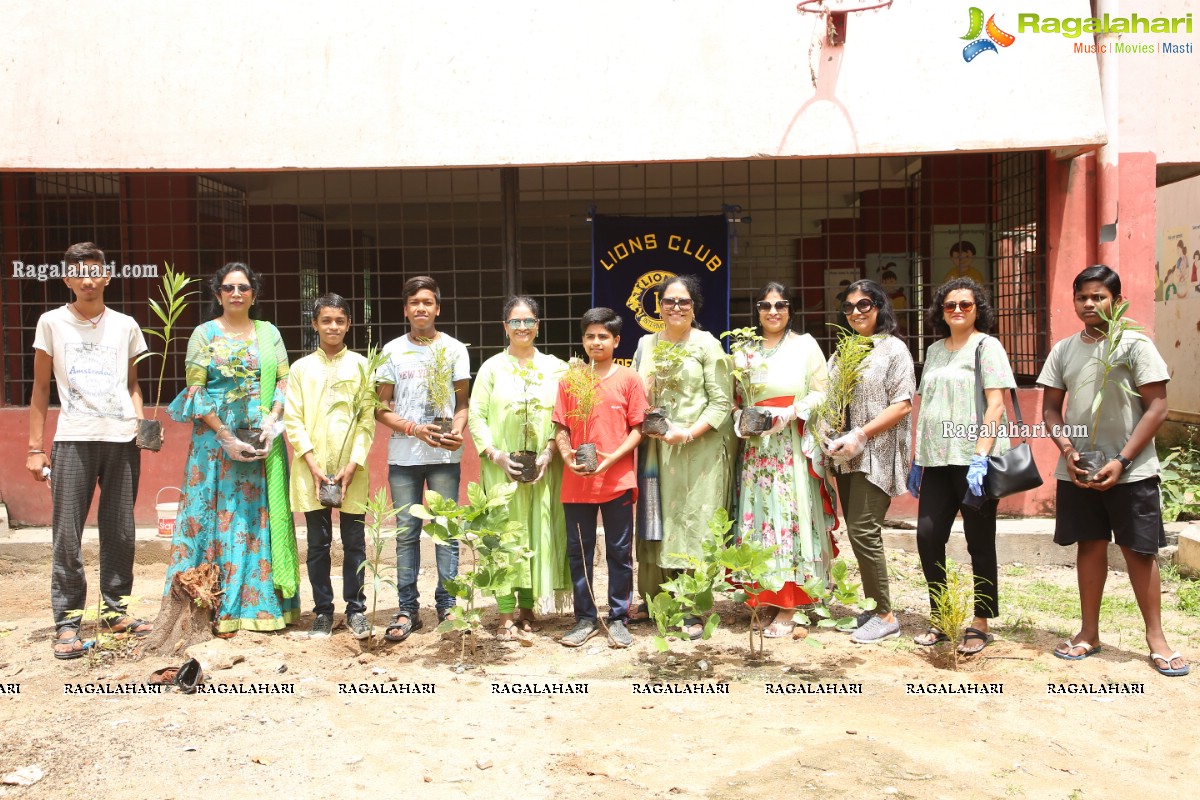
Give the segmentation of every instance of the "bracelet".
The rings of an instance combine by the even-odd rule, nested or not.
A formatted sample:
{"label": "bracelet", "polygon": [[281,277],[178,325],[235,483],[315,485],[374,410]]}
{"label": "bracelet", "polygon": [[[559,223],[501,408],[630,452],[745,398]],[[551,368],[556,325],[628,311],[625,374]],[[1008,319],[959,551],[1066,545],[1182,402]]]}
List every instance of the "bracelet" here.
{"label": "bracelet", "polygon": [[45,454],[45,451],[40,449],[34,449],[28,451],[28,455],[39,454]]}
{"label": "bracelet", "polygon": [[227,431],[227,426],[223,424],[219,428],[214,431],[214,434],[219,437],[222,432]]}
{"label": "bracelet", "polygon": [[418,424],[412,421],[408,421],[405,426],[404,434],[407,436],[412,436]]}

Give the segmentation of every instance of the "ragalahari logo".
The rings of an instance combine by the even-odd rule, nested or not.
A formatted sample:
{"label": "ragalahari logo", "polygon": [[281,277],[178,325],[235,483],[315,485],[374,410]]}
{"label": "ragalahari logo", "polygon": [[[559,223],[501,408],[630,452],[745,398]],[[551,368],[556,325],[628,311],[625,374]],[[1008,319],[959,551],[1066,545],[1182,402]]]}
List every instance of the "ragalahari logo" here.
{"label": "ragalahari logo", "polygon": [[[1014,36],[1000,29],[995,22],[995,15],[988,17],[985,26],[983,10],[976,7],[970,7],[969,11],[970,17],[969,29],[966,35],[960,38],[971,41],[963,49],[964,60],[969,63],[984,52],[998,52],[997,45],[1001,47],[1007,47],[1013,44],[1015,40]],[[980,35],[986,33],[986,38]]]}

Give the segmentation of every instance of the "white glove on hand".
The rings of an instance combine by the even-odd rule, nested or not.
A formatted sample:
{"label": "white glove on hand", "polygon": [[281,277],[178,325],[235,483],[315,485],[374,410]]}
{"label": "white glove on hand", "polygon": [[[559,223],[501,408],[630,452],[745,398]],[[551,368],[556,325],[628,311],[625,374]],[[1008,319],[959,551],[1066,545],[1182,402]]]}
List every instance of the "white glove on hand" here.
{"label": "white glove on hand", "polygon": [[684,444],[690,440],[688,430],[677,426],[672,422],[668,420],[668,432],[661,437],[663,442],[670,445],[680,445]]}
{"label": "white glove on hand", "polygon": [[774,419],[773,425],[762,435],[767,436],[781,432],[786,426],[796,419],[797,413],[794,405],[790,405],[780,408],[768,408]]}
{"label": "white glove on hand", "polygon": [[[228,434],[227,436],[218,440],[227,457],[231,460],[241,462],[251,462],[259,460],[261,457],[255,453],[254,447],[242,441],[232,434]],[[247,452],[252,454],[248,456],[242,454]]]}
{"label": "white glove on hand", "polygon": [[846,434],[834,440],[829,444],[827,452],[831,457],[841,460],[849,460],[859,455],[863,450],[867,441],[867,437],[861,428],[856,427]]}
{"label": "white glove on hand", "polygon": [[534,482],[540,481],[545,474],[548,466],[552,459],[552,444],[548,444],[547,446],[538,457],[535,463],[538,469]]}
{"label": "white glove on hand", "polygon": [[273,441],[284,432],[284,425],[282,421],[273,421],[274,417],[268,416],[264,421],[263,431],[260,437],[261,449],[264,451],[270,451]]}
{"label": "white glove on hand", "polygon": [[489,454],[489,459],[497,466],[502,469],[510,480],[515,479],[520,472],[520,466],[512,460],[507,452],[501,451],[495,447],[491,447]]}

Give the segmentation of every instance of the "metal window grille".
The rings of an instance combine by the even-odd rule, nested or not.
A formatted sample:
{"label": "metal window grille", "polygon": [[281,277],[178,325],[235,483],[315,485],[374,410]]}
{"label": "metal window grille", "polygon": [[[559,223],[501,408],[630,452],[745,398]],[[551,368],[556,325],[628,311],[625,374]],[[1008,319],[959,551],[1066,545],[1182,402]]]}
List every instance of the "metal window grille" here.
{"label": "metal window grille", "polygon": [[[506,343],[499,316],[505,296],[517,292],[533,295],[542,305],[541,347],[564,358],[579,350],[578,319],[591,303],[591,207],[604,214],[679,216],[728,212],[731,219],[732,323],[749,324],[754,292],[771,279],[794,288],[794,327],[814,334],[828,353],[830,325],[844,320],[831,299],[840,270],[878,278],[882,255],[908,254],[909,277],[894,288],[905,295],[905,330],[918,358],[928,340],[919,309],[935,276],[931,231],[935,225],[987,225],[1002,337],[1021,376],[1034,375],[1044,353],[1045,258],[1036,235],[1044,199],[1041,153],[699,162],[474,169],[236,172],[207,175],[162,173],[105,174],[0,173],[0,233],[8,261],[57,262],[69,243],[93,239],[118,263],[169,263],[203,279],[228,260],[243,260],[263,276],[262,315],[280,327],[293,359],[317,346],[311,327],[311,299],[332,291],[350,300],[354,322],[347,342],[358,351],[406,333],[401,288],[407,278],[427,273],[438,280],[444,293],[439,327],[471,345],[473,369]],[[71,298],[62,282],[13,281],[7,269],[2,285],[5,403],[27,404],[32,378],[30,351],[37,317]],[[147,324],[146,298],[157,291],[157,281],[113,281],[105,295],[110,304]],[[183,347],[177,343],[168,364],[167,400],[182,388]],[[202,319],[211,297],[204,284],[201,297],[181,322],[183,337]]]}

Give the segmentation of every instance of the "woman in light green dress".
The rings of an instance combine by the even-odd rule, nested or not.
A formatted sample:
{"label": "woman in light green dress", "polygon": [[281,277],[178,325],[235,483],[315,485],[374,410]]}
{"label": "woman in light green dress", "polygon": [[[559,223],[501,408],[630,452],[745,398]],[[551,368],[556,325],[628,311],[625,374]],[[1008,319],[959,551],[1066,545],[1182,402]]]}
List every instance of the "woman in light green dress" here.
{"label": "woman in light green dress", "polygon": [[[637,542],[638,589],[644,604],[661,591],[661,585],[690,565],[682,556],[701,557],[703,541],[709,536],[709,522],[717,508],[730,509],[732,477],[737,447],[732,428],[732,384],[729,358],[717,339],[696,325],[696,313],[702,305],[699,282],[691,276],[675,276],[661,286],[664,331],[643,337],[639,342],[633,365],[646,382],[655,371],[654,349],[661,340],[685,351],[676,390],[671,393],[668,412],[670,428],[664,436],[645,436],[639,455],[639,502]],[[703,629],[698,619],[685,620],[691,638],[700,638]],[[654,477],[657,484],[658,514],[643,513],[654,506]],[[634,619],[645,619],[644,609],[640,609]]]}
{"label": "woman in light green dress", "polygon": [[567,365],[557,357],[539,352],[534,345],[538,330],[538,304],[531,297],[511,297],[504,306],[504,326],[510,343],[506,349],[483,363],[473,385],[468,422],[471,434],[480,456],[481,483],[485,489],[516,478],[521,469],[510,457],[510,453],[529,450],[537,454],[537,480],[520,484],[509,505],[510,518],[525,524],[523,545],[533,551],[532,559],[523,563],[511,591],[496,594],[500,617],[499,638],[527,643],[536,623],[535,613],[562,612],[572,594],[566,549],[565,522],[560,496],[562,464],[553,445],[555,428],[551,418],[559,380]]}

